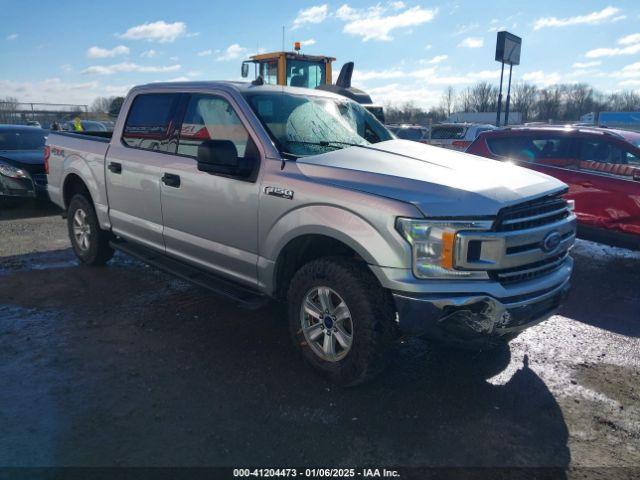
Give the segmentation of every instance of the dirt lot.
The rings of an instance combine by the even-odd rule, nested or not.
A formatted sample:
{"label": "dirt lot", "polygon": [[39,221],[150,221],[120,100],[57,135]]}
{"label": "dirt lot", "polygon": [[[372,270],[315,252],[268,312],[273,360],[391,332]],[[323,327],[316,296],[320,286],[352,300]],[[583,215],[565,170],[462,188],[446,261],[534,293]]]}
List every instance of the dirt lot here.
{"label": "dirt lot", "polygon": [[640,254],[580,241],[574,250],[576,261],[573,292],[559,315],[525,332],[507,348],[492,354],[448,353],[417,339],[394,347],[388,371],[374,383],[354,389],[338,389],[315,376],[302,362],[290,343],[281,307],[276,305],[250,312],[118,254],[108,267],[95,269],[78,266],[69,247],[65,224],[52,208],[33,206],[0,214],[0,466],[209,465],[300,465],[573,466],[640,466]]}

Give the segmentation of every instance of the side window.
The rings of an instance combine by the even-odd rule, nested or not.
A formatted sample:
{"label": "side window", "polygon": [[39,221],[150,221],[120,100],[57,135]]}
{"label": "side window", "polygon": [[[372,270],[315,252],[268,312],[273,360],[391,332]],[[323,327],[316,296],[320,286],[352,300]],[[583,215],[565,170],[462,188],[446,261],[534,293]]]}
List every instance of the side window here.
{"label": "side window", "polygon": [[498,137],[488,138],[487,141],[489,148],[494,154],[519,160],[530,161],[534,161],[535,156],[532,151],[532,141],[526,137],[508,136],[510,137]]}
{"label": "side window", "polygon": [[625,177],[634,177],[640,175],[640,158],[635,154],[606,139],[594,139],[584,138],[579,141],[578,155],[580,161],[579,166],[580,170]]}
{"label": "side window", "polygon": [[211,95],[197,94],[191,96],[182,125],[178,145],[178,154],[185,155],[196,158],[199,144],[208,140],[228,140],[234,144],[239,158],[254,158],[258,156],[257,148],[229,102],[223,98]]}
{"label": "side window", "polygon": [[515,136],[513,137],[497,137],[488,139],[487,143],[492,152],[498,155],[504,156],[523,161],[562,167],[566,167],[575,162],[571,157],[571,139],[568,137],[524,136]]}
{"label": "side window", "polygon": [[125,123],[122,140],[127,146],[162,152],[175,153],[176,149],[176,143],[173,134],[172,118],[179,96],[175,94],[140,94],[134,100]]}

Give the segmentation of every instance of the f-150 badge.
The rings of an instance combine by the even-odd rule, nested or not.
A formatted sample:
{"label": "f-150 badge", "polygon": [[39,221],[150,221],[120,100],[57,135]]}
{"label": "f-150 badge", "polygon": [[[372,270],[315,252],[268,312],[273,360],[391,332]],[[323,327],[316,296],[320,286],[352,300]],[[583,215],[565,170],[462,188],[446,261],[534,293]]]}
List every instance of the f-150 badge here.
{"label": "f-150 badge", "polygon": [[292,200],[294,195],[294,191],[292,190],[279,187],[265,186],[264,191],[265,194],[282,198]]}

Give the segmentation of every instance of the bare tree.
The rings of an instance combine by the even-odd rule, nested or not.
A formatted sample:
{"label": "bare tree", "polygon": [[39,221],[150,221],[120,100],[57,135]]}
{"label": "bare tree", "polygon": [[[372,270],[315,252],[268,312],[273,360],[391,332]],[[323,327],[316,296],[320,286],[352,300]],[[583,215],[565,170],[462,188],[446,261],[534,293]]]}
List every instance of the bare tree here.
{"label": "bare tree", "polygon": [[512,110],[521,113],[523,121],[529,121],[536,114],[535,110],[538,90],[536,86],[525,82],[518,82],[512,88]]}
{"label": "bare tree", "polygon": [[630,90],[617,93],[614,93],[609,96],[607,100],[607,109],[615,111],[635,111],[640,110],[640,95]]}
{"label": "bare tree", "polygon": [[564,118],[568,120],[577,120],[580,116],[593,110],[594,103],[593,98],[593,89],[589,86],[585,84],[574,84],[565,86]]}
{"label": "bare tree", "polygon": [[91,105],[90,109],[92,112],[107,113],[109,112],[109,109],[114,97],[97,97]]}
{"label": "bare tree", "polygon": [[447,118],[453,113],[456,97],[455,89],[451,86],[448,86],[441,96],[440,106],[443,113]]}
{"label": "bare tree", "polygon": [[16,97],[8,97],[0,98],[0,123],[16,123],[18,116],[16,112],[19,102]]}
{"label": "bare tree", "polygon": [[562,105],[562,90],[557,86],[552,86],[540,90],[538,97],[538,104],[537,108],[538,112],[538,119],[544,121],[551,121],[559,119]]}

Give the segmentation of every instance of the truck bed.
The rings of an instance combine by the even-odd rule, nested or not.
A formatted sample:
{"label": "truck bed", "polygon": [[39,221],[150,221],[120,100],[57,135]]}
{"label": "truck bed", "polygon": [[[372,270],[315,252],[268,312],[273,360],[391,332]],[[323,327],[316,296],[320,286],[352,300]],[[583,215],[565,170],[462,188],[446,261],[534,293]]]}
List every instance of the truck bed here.
{"label": "truck bed", "polygon": [[82,175],[85,182],[89,182],[95,189],[93,192],[96,209],[101,213],[106,210],[105,171],[105,160],[112,134],[108,132],[69,132],[51,131],[45,144],[51,149],[48,164],[48,190],[51,200],[62,208],[66,208],[64,201],[64,172],[75,172]]}

